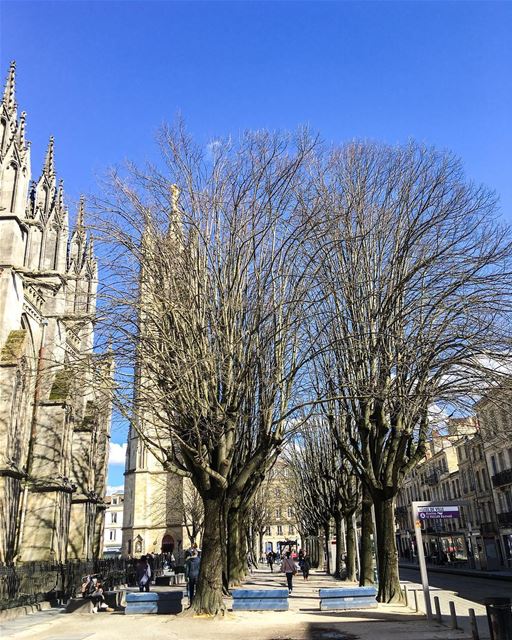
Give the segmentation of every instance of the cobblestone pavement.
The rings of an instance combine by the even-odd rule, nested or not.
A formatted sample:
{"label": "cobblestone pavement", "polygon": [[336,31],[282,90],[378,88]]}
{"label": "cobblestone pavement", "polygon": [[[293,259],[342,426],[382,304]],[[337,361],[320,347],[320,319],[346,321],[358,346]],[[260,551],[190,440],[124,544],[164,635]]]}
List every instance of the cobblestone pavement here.
{"label": "cobblestone pavement", "polygon": [[[318,588],[341,585],[325,574],[313,572],[308,582],[304,582],[301,576],[295,577],[293,595],[289,598],[290,610],[286,612],[229,612],[231,602],[227,600],[228,611],[223,619],[207,619],[198,617],[143,615],[126,616],[120,612],[92,614],[66,614],[57,610],[32,614],[23,618],[6,623],[0,628],[2,640],[20,640],[24,638],[32,640],[125,640],[130,637],[139,640],[232,640],[238,639],[265,640],[409,640],[455,640],[470,637],[460,631],[451,631],[445,626],[427,622],[422,614],[417,614],[404,606],[380,605],[376,609],[345,612],[320,612],[319,607]],[[275,587],[285,585],[284,575],[265,571],[256,571],[246,582],[246,586]]]}

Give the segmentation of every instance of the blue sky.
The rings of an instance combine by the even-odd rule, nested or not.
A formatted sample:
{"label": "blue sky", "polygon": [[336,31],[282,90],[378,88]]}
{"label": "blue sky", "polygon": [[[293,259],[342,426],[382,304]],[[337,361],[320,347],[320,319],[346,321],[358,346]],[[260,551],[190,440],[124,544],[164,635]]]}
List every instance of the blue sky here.
{"label": "blue sky", "polygon": [[[256,128],[289,129],[307,123],[329,143],[363,137],[395,144],[411,138],[452,150],[463,158],[469,177],[498,191],[504,216],[512,222],[512,124],[512,2],[107,2],[15,2],[0,4],[0,55],[4,77],[10,60],[17,60],[18,104],[28,113],[27,134],[32,143],[33,174],[38,174],[49,135],[54,134],[57,170],[64,181],[70,203],[96,189],[97,179],[109,165],[128,159],[142,161],[155,155],[154,137],[159,125],[181,113],[192,133],[205,142],[212,137]],[[112,464],[109,483],[122,484],[122,464]],[[123,430],[115,427],[112,441],[122,443]]]}

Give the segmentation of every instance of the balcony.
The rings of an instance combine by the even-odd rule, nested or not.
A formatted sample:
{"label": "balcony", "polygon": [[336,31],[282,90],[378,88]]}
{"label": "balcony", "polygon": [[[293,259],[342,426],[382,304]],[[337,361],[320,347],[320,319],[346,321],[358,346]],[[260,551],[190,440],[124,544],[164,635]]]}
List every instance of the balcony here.
{"label": "balcony", "polygon": [[439,476],[437,472],[438,471],[435,471],[430,473],[430,474],[426,476],[425,481],[429,486],[434,486],[438,484],[439,480]]}
{"label": "balcony", "polygon": [[512,511],[508,511],[510,512],[505,512],[497,514],[498,516],[498,521],[501,526],[512,526]]}
{"label": "balcony", "polygon": [[498,527],[496,523],[492,522],[484,522],[477,526],[483,534],[497,534],[498,532]]}
{"label": "balcony", "polygon": [[512,468],[508,468],[492,476],[492,482],[494,487],[498,487],[509,484],[512,484]]}

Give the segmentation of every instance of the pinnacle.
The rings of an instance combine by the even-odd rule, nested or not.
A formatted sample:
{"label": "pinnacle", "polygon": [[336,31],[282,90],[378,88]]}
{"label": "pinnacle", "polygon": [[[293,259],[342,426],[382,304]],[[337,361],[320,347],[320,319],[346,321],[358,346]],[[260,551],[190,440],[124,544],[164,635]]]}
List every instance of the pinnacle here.
{"label": "pinnacle", "polygon": [[3,97],[3,103],[10,114],[15,110],[16,106],[15,97],[15,78],[16,64],[13,60],[10,65],[9,71],[5,85]]}
{"label": "pinnacle", "polygon": [[84,226],[85,204],[85,199],[83,195],[80,197],[77,216],[76,223],[76,232],[83,234],[85,231]]}
{"label": "pinnacle", "polygon": [[55,175],[54,154],[54,137],[50,136],[47,150],[44,164],[43,173],[46,173],[49,177]]}
{"label": "pinnacle", "polygon": [[20,116],[19,127],[18,129],[19,133],[19,139],[20,147],[23,148],[25,147],[26,139],[25,140],[26,122],[26,113],[27,112],[23,111]]}

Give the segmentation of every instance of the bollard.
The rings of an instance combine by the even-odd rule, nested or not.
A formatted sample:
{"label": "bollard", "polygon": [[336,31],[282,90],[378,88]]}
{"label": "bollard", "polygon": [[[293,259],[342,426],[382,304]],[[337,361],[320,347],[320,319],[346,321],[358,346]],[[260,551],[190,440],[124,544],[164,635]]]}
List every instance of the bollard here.
{"label": "bollard", "polygon": [[403,588],[404,594],[405,606],[408,607],[409,605],[408,594],[407,585],[404,585],[404,590]]}
{"label": "bollard", "polygon": [[436,618],[438,622],[442,622],[442,617],[440,605],[439,598],[438,596],[434,596],[434,602],[435,606]]}
{"label": "bollard", "polygon": [[457,618],[456,613],[455,604],[453,601],[449,601],[450,615],[450,625],[451,629],[457,629],[458,627],[457,622]]}
{"label": "bollard", "polygon": [[415,611],[417,612],[419,611],[418,602],[417,590],[415,589],[414,588],[414,593],[415,607]]}
{"label": "bollard", "polygon": [[477,622],[475,612],[473,608],[471,608],[468,610],[470,621],[471,630],[472,636],[472,640],[480,640],[479,638],[479,634]]}
{"label": "bollard", "polygon": [[486,607],[487,616],[491,640],[512,640],[512,601],[508,598],[502,598],[496,597],[484,599],[484,603]]}

